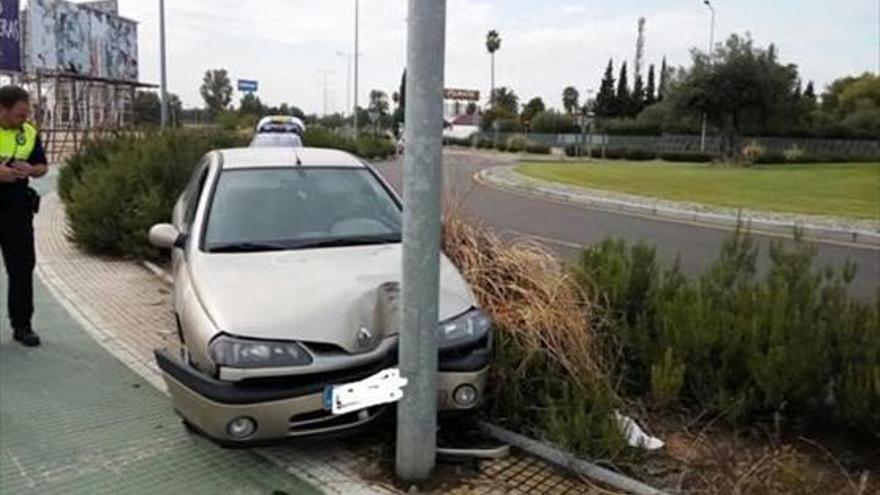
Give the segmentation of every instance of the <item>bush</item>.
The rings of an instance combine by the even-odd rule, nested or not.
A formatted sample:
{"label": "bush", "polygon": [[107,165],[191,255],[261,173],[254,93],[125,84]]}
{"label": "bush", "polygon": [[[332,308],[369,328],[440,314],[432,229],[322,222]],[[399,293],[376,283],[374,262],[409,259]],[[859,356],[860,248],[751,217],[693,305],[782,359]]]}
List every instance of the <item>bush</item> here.
{"label": "bush", "polygon": [[454,214],[447,214],[444,223],[443,250],[462,272],[482,307],[492,316],[496,334],[495,359],[492,369],[490,412],[494,419],[527,435],[545,439],[577,453],[612,459],[624,453],[625,443],[615,421],[614,412],[621,404],[609,380],[604,344],[592,324],[593,305],[553,254],[535,245],[526,243],[507,245],[491,232],[476,227]]}
{"label": "bush", "polygon": [[244,138],[236,133],[177,130],[172,132],[152,133],[140,138],[121,136],[107,140],[89,143],[69,161],[69,165],[61,169],[60,194],[66,205],[73,242],[92,253],[142,259],[154,259],[159,257],[159,251],[148,244],[147,231],[153,224],[169,220],[175,201],[187,182],[197,161],[209,150],[245,145]]}
{"label": "bush", "polygon": [[856,270],[849,265],[841,272],[815,268],[816,248],[801,241],[790,248],[778,240],[770,246],[771,267],[762,278],[756,271],[757,246],[750,236],[738,233],[725,242],[720,256],[705,274],[693,281],[681,274],[677,264],[665,269],[658,265],[655,249],[642,244],[630,247],[619,241],[608,241],[582,254],[577,275],[584,291],[606,301],[608,329],[621,346],[622,362],[619,369],[625,392],[635,396],[652,396],[660,407],[679,401],[697,410],[720,415],[733,424],[741,425],[778,416],[794,425],[816,420],[880,436],[880,293],[872,306],[855,300],[846,292]]}
{"label": "bush", "polygon": [[710,162],[713,160],[713,156],[709,154],[696,152],[665,152],[660,154],[660,159],[671,162]]}
{"label": "bush", "polygon": [[578,128],[571,116],[552,110],[540,112],[534,116],[531,125],[531,130],[536,133],[554,134],[576,132]]}
{"label": "bush", "polygon": [[515,135],[508,138],[506,143],[507,151],[514,152],[520,152],[525,151],[526,147],[528,146],[528,142],[524,136],[519,135]]}
{"label": "bush", "polygon": [[474,143],[474,140],[467,138],[463,138],[448,137],[444,138],[445,145],[453,146],[472,147]]}
{"label": "bush", "polygon": [[551,148],[547,146],[539,144],[530,143],[526,148],[526,153],[537,154],[551,154]]}
{"label": "bush", "polygon": [[624,151],[624,158],[628,160],[638,161],[653,160],[657,158],[657,155],[651,151],[647,151],[639,149],[629,149]]}
{"label": "bush", "polygon": [[766,156],[766,148],[755,141],[752,141],[744,147],[742,153],[743,158],[748,164],[757,163]]}
{"label": "bush", "polygon": [[342,150],[366,159],[383,159],[394,154],[396,150],[395,144],[388,139],[366,135],[362,135],[355,140],[337,133],[323,126],[316,125],[308,127],[303,136],[304,145],[311,147],[337,149]]}
{"label": "bush", "polygon": [[805,156],[805,151],[796,144],[794,144],[784,150],[783,154],[786,162],[799,162],[803,160]]}
{"label": "bush", "polygon": [[500,142],[494,148],[498,151],[504,152],[508,151],[508,148],[506,143]]}

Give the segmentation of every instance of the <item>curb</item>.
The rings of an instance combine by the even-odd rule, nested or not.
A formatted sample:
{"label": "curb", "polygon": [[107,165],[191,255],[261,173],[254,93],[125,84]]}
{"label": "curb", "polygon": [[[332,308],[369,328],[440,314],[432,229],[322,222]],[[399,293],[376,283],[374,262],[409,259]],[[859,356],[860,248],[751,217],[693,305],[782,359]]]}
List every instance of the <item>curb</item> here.
{"label": "curb", "polygon": [[574,473],[600,482],[615,488],[637,495],[666,495],[666,493],[634,479],[578,458],[574,455],[516,433],[501,427],[481,420],[479,425],[484,432],[500,441],[507,443],[543,460]]}
{"label": "curb", "polygon": [[660,205],[648,205],[626,200],[609,198],[591,195],[589,190],[572,186],[561,186],[572,189],[571,193],[558,190],[554,184],[522,176],[513,171],[513,166],[497,166],[479,171],[474,177],[477,182],[483,185],[515,194],[523,194],[564,203],[573,204],[632,215],[641,215],[676,221],[692,222],[733,229],[740,223],[759,233],[769,233],[791,237],[795,231],[799,231],[809,240],[843,243],[871,249],[880,249],[880,232],[853,229],[841,230],[803,222],[774,220],[754,217],[759,213],[739,209],[739,215],[703,212],[687,208],[685,204],[678,208]]}

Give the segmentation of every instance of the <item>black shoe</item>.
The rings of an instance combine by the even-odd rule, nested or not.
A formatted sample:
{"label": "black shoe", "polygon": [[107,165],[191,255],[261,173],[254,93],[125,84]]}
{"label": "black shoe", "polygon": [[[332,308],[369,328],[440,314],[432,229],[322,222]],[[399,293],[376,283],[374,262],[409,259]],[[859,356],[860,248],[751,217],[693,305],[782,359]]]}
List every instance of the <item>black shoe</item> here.
{"label": "black shoe", "polygon": [[21,329],[14,329],[13,335],[13,339],[19,342],[26,347],[36,347],[41,344],[41,340],[39,336],[30,328],[23,328]]}

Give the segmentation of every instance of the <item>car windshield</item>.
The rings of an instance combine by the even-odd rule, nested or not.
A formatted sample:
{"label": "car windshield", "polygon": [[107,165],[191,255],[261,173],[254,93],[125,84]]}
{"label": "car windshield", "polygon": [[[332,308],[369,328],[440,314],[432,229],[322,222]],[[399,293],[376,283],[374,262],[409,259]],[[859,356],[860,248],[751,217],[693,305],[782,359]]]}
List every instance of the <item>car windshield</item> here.
{"label": "car windshield", "polygon": [[303,145],[301,139],[298,135],[290,133],[261,133],[255,135],[250,145],[252,147],[302,147]]}
{"label": "car windshield", "polygon": [[327,168],[289,167],[228,170],[222,172],[211,202],[204,242],[205,249],[211,252],[243,252],[365,245],[400,242],[402,215],[398,205],[370,170],[363,168]]}

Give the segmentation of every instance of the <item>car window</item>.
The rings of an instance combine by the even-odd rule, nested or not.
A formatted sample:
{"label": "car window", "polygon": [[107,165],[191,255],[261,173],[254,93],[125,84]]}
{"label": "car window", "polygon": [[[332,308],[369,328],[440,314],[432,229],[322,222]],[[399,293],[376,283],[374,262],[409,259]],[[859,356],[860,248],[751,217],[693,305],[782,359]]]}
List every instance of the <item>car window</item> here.
{"label": "car window", "polygon": [[225,170],[220,176],[213,196],[205,233],[203,246],[210,251],[217,246],[241,243],[270,243],[287,248],[308,247],[324,241],[337,241],[373,239],[388,242],[400,237],[402,221],[400,209],[388,192],[370,170],[357,168],[268,168],[256,169]]}
{"label": "car window", "polygon": [[301,139],[298,135],[290,133],[264,133],[255,135],[250,145],[252,147],[302,147],[303,145]]}

